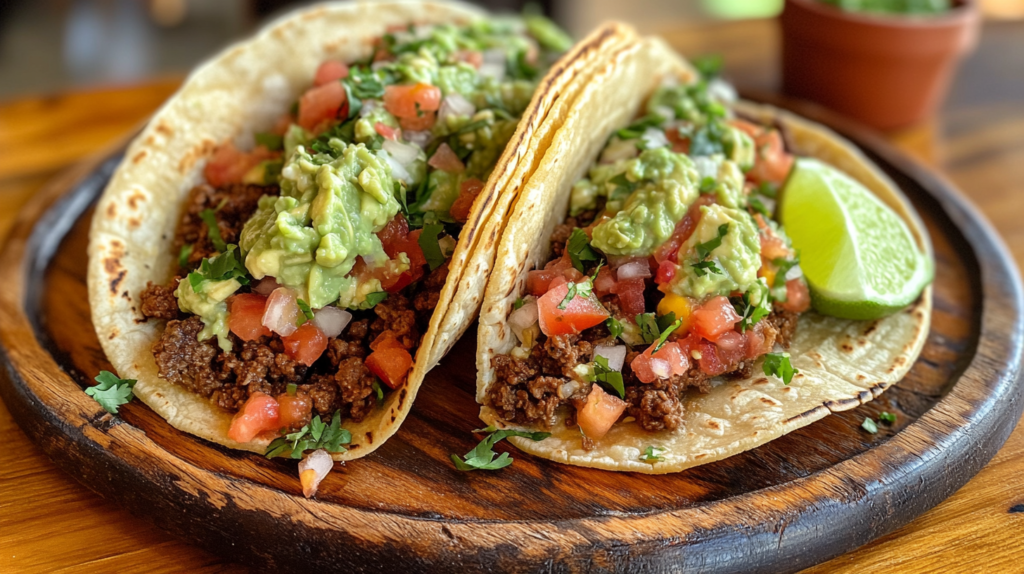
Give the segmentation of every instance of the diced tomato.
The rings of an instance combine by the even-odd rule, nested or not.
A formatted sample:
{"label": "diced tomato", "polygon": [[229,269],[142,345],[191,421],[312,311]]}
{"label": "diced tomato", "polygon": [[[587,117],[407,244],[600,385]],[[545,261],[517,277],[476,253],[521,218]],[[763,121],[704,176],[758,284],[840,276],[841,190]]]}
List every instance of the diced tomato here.
{"label": "diced tomato", "polygon": [[310,322],[306,322],[290,335],[282,338],[286,354],[295,360],[307,366],[312,366],[327,348],[328,340],[322,331]]}
{"label": "diced tomato", "polygon": [[280,414],[278,402],[272,397],[261,392],[253,392],[239,411],[234,416],[229,427],[228,436],[231,440],[241,443],[249,442],[262,432],[269,431],[277,431],[280,427]]}
{"label": "diced tomato", "polygon": [[665,129],[665,133],[666,137],[672,146],[672,151],[678,153],[688,154],[690,149],[690,142],[689,138],[682,137],[679,133],[678,126],[671,126]]}
{"label": "diced tomato", "polygon": [[616,283],[615,274],[608,266],[604,266],[599,271],[597,276],[594,280],[594,291],[600,297],[612,293]]}
{"label": "diced tomato", "polygon": [[783,183],[788,176],[794,162],[794,157],[786,152],[781,133],[776,129],[767,129],[742,120],[734,120],[730,123],[754,139],[756,153],[754,167],[746,173],[747,179],[759,183],[767,182],[779,185]]}
{"label": "diced tomato", "polygon": [[744,359],[754,359],[772,351],[773,341],[768,341],[764,334],[765,321],[760,321],[744,333],[745,343],[744,342],[745,352]]}
{"label": "diced tomato", "polygon": [[400,138],[401,130],[399,129],[393,128],[381,122],[377,122],[375,125],[375,131],[381,136],[389,140],[396,141]]}
{"label": "diced tomato", "polygon": [[346,91],[341,82],[331,82],[311,89],[301,96],[299,101],[298,124],[305,129],[312,130],[323,122],[330,121],[342,116],[347,116],[348,110]]}
{"label": "diced tomato", "polygon": [[801,278],[797,277],[786,282],[787,300],[782,305],[784,310],[796,313],[801,313],[808,310],[811,303],[810,296],[807,284]]}
{"label": "diced tomato", "polygon": [[761,249],[761,256],[770,261],[779,258],[788,258],[791,254],[784,240],[773,233],[769,231],[768,233],[763,232],[759,234]]}
{"label": "diced tomato", "polygon": [[[410,269],[397,275],[389,275],[384,268],[373,273],[380,280],[384,289],[390,292],[396,292],[423,276],[423,267],[427,262],[418,241],[423,230],[417,230],[410,233],[408,229],[408,224],[403,215],[399,213],[377,234],[388,257],[392,259],[397,258],[399,253],[405,253],[410,262]],[[352,274],[358,277],[359,273],[354,266]]]}
{"label": "diced tomato", "polygon": [[[657,352],[652,352],[658,343],[653,343],[642,353],[636,356],[629,365],[640,382],[651,383],[658,379],[672,376],[685,374],[689,367],[689,360],[678,343],[673,341],[665,343]],[[656,361],[664,361],[660,367],[656,365]]]}
{"label": "diced tomato", "polygon": [[391,221],[389,221],[381,231],[377,232],[377,236],[389,258],[395,258],[398,252],[398,243],[404,240],[407,236],[409,232],[408,222],[402,213],[398,213]]}
{"label": "diced tomato", "polygon": [[619,280],[611,291],[618,296],[622,313],[628,317],[632,318],[645,312],[644,290],[645,286],[644,279],[638,278],[631,278],[633,279]]}
{"label": "diced tomato", "polygon": [[741,319],[728,299],[723,296],[716,296],[694,309],[691,315],[692,319],[691,327],[693,331],[710,341],[716,341],[725,333],[734,329],[735,323]]}
{"label": "diced tomato", "polygon": [[406,348],[395,336],[393,331],[389,330],[385,330],[376,337],[370,344],[371,351],[381,350],[391,348]]}
{"label": "diced tomato", "polygon": [[664,285],[670,283],[677,274],[679,266],[670,260],[667,259],[660,262],[654,281],[657,285]]}
{"label": "diced tomato", "polygon": [[459,158],[447,143],[442,143],[428,161],[428,165],[440,170],[452,173],[462,173],[465,169],[465,165]]}
{"label": "diced tomato", "polygon": [[559,272],[553,270],[543,269],[538,270],[531,270],[527,275],[527,280],[526,287],[529,294],[540,297],[545,294],[549,289],[552,281],[556,276],[560,276]]}
{"label": "diced tomato", "polygon": [[465,62],[471,65],[478,70],[483,63],[483,55],[480,51],[461,50],[455,53],[455,59],[458,61]]}
{"label": "diced tomato", "polygon": [[608,311],[604,308],[593,294],[586,296],[576,295],[566,306],[564,310],[557,308],[569,292],[567,285],[562,284],[553,287],[538,300],[539,325],[543,333],[549,337],[555,335],[579,333],[604,321],[609,315]]}
{"label": "diced tomato", "polygon": [[399,118],[421,118],[429,112],[433,112],[439,109],[442,96],[440,88],[424,83],[419,83],[412,85],[396,85],[386,86],[383,98],[384,106],[387,111]]}
{"label": "diced tomato", "polygon": [[753,139],[757,139],[764,131],[763,127],[748,121],[740,119],[735,119],[729,122],[730,125],[739,129]]}
{"label": "diced tomato", "polygon": [[413,360],[408,350],[395,340],[394,344],[381,341],[365,360],[365,366],[391,388],[394,389],[400,386],[405,382],[408,372],[413,366]]}
{"label": "diced tomato", "polygon": [[228,325],[231,332],[244,341],[251,341],[264,336],[271,336],[271,331],[261,323],[266,305],[267,297],[254,293],[247,293],[233,296],[228,300],[229,308]]}
{"label": "diced tomato", "polygon": [[608,394],[599,385],[593,384],[584,405],[577,411],[577,422],[585,435],[592,440],[599,440],[605,436],[612,426],[619,418],[625,410],[627,403],[615,396]]}
{"label": "diced tomato", "polygon": [[245,175],[254,167],[263,161],[277,157],[279,153],[273,152],[262,146],[258,146],[251,152],[243,152],[237,149],[232,142],[227,141],[216,149],[204,168],[204,177],[209,185],[216,187],[220,187],[232,184],[242,183]]}
{"label": "diced tomato", "polygon": [[473,204],[484,187],[484,182],[476,178],[471,178],[464,181],[460,184],[460,194],[453,203],[450,209],[450,215],[458,222],[465,223],[469,218]]}
{"label": "diced tomato", "polygon": [[407,118],[399,118],[400,127],[404,130],[409,131],[425,131],[431,129],[434,125],[436,121],[436,112],[428,112],[419,117]]}
{"label": "diced tomato", "polygon": [[678,251],[681,245],[690,237],[700,220],[701,216],[700,207],[716,202],[714,194],[702,194],[690,207],[686,215],[677,223],[672,236],[654,251],[653,257],[659,264],[664,261],[678,262]]}
{"label": "diced tomato", "polygon": [[284,394],[279,395],[276,399],[279,404],[279,424],[281,429],[296,430],[300,428],[311,420],[312,410],[313,405],[310,396],[303,392],[299,392],[294,395]]}
{"label": "diced tomato", "polygon": [[410,261],[410,268],[415,275],[417,271],[422,271],[420,268],[427,263],[421,247],[419,244],[419,239],[422,233],[421,229],[410,232],[404,241],[397,242],[397,250],[406,254]]}
{"label": "diced tomato", "polygon": [[349,72],[348,66],[342,62],[334,61],[324,61],[318,68],[315,74],[314,81],[314,86],[319,86],[342,79],[348,76]]}
{"label": "diced tomato", "polygon": [[713,343],[704,339],[700,339],[696,346],[695,350],[701,355],[698,361],[701,371],[709,375],[714,376],[722,374],[728,371],[728,366],[719,355],[717,346]]}

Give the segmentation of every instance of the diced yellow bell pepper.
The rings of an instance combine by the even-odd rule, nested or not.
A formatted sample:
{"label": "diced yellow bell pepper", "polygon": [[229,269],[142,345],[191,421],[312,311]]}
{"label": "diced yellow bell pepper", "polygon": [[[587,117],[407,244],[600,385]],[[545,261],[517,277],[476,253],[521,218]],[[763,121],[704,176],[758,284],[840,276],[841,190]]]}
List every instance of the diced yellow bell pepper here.
{"label": "diced yellow bell pepper", "polygon": [[680,336],[686,333],[689,329],[689,321],[692,309],[691,301],[686,297],[670,292],[659,302],[657,309],[657,315],[662,316],[673,312],[677,320],[682,319],[680,327],[676,330],[676,334]]}

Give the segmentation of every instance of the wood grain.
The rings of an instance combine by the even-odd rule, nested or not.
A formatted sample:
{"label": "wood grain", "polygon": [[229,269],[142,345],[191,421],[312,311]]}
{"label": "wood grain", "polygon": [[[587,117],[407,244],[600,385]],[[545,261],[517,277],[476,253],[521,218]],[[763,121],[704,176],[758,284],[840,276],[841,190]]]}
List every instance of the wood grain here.
{"label": "wood grain", "polygon": [[[0,455],[0,561],[17,571],[34,572],[62,570],[87,571],[244,571],[174,539],[90,493],[71,478],[56,470],[35,444],[27,440],[0,405],[0,425],[9,446]],[[925,572],[962,566],[963,571],[1020,571],[1016,550],[1024,513],[1011,514],[1007,510],[1024,502],[1017,487],[1024,464],[1024,431],[1019,428],[992,462],[962,490],[917,521],[861,549],[820,566],[813,572],[851,572],[880,571]],[[947,157],[950,175],[994,221],[1003,234],[1019,262],[1024,261],[1024,227],[1019,224],[1021,183],[1024,179],[1024,130],[1006,130],[1005,125],[1022,117],[1022,106],[1005,104],[967,109],[944,116],[946,137],[935,154],[931,142],[913,150],[925,157]],[[22,203],[37,190],[47,173],[34,171],[20,178],[0,180],[0,229]],[[159,88],[125,90],[127,99],[162,99]],[[75,108],[80,117],[86,117],[94,110],[71,97],[62,100],[64,105]],[[713,35],[704,36],[708,46],[714,43]],[[61,161],[77,159],[72,153]],[[127,128],[140,118],[125,122]]]}

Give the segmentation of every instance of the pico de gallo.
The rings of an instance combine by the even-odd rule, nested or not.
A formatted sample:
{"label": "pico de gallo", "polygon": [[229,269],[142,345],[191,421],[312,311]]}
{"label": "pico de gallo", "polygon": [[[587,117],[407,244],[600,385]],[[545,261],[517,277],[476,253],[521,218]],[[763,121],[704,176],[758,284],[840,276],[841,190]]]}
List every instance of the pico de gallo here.
{"label": "pico de gallo", "polygon": [[686,393],[708,392],[718,377],[749,377],[760,359],[763,369],[789,382],[794,372],[785,352],[796,329],[798,315],[810,307],[809,289],[800,271],[798,256],[782,228],[772,217],[777,192],[795,163],[782,130],[740,118],[729,108],[735,97],[731,87],[707,72],[690,84],[666,83],[647,100],[642,116],[613,134],[586,177],[573,186],[568,217],[551,235],[551,258],[544,267],[527,272],[525,289],[507,320],[519,343],[509,353],[492,357],[496,377],[485,400],[506,422],[551,428],[564,413],[566,425],[580,427],[584,448],[592,448],[616,423],[627,418],[649,432],[675,429],[681,424]]}
{"label": "pico de gallo", "polygon": [[220,145],[203,169],[204,182],[191,191],[173,239],[177,270],[169,285],[149,285],[142,294],[140,311],[145,318],[168,321],[153,350],[160,376],[201,395],[234,415],[228,435],[237,442],[287,434],[287,449],[273,442],[267,454],[300,457],[305,448],[339,452],[349,440],[339,421],[362,421],[391,393],[404,391],[417,349],[447,277],[449,261],[474,202],[511,137],[544,72],[571,43],[565,33],[539,15],[481,21],[466,25],[411,26],[392,30],[376,41],[372,54],[360,61],[325,61],[317,68],[310,85],[271,129],[255,134],[248,146],[233,140]]}

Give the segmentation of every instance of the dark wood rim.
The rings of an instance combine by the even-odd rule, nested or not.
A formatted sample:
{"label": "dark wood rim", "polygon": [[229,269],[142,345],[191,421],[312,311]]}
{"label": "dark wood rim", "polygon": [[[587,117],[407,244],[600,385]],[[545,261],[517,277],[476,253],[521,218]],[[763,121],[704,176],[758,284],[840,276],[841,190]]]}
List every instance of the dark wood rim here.
{"label": "dark wood rim", "polygon": [[[1005,247],[982,217],[948,182],[873,136],[828,115],[801,106],[801,112],[850,136],[884,166],[913,178],[956,225],[973,250],[982,300],[980,333],[973,357],[950,392],[922,417],[879,446],[805,478],[696,507],[634,515],[605,515],[558,521],[458,521],[376,512],[303,499],[253,482],[234,479],[176,458],[148,439],[142,431],[102,412],[57,365],[31,318],[37,294],[26,291],[44,270],[61,238],[101,189],[115,160],[99,158],[64,175],[24,209],[0,256],[0,266],[14,271],[15,279],[0,295],[0,394],[21,426],[58,465],[92,489],[141,515],[161,516],[164,529],[219,554],[264,568],[307,571],[311,567],[342,567],[357,570],[457,571],[696,570],[711,572],[795,571],[844,553],[901,526],[952,494],[989,461],[1012,431],[1024,408],[1019,381],[1024,330],[1024,298],[1018,271]],[[909,467],[915,471],[879,476],[878,469]],[[737,515],[745,518],[746,529],[735,529]]]}

